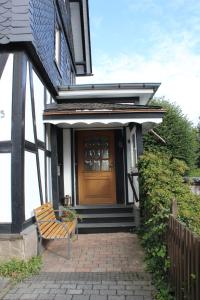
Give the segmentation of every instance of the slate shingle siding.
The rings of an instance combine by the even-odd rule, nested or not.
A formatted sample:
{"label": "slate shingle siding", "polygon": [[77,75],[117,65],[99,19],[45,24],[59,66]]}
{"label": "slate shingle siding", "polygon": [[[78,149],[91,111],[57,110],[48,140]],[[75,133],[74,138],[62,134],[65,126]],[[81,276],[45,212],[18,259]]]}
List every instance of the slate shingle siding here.
{"label": "slate shingle siding", "polygon": [[[64,33],[61,34],[61,67],[59,72],[54,61],[55,55],[55,40],[54,42],[55,34],[55,28],[56,14],[58,17],[57,7],[54,0],[0,0],[0,44],[6,44],[12,42],[19,42],[23,41],[32,42],[35,49],[46,71],[54,86],[67,85],[71,83],[71,59],[67,42],[66,41]],[[66,32],[70,41],[69,44],[72,48],[71,40],[72,42],[69,11],[63,6],[65,5],[63,0],[56,0],[60,7],[60,12],[63,19],[64,26],[66,26]],[[73,47],[72,52],[73,54]]]}
{"label": "slate shingle siding", "polygon": [[0,0],[0,43],[2,44],[6,44],[10,42],[17,41],[32,41],[32,36],[29,19],[29,0]]}

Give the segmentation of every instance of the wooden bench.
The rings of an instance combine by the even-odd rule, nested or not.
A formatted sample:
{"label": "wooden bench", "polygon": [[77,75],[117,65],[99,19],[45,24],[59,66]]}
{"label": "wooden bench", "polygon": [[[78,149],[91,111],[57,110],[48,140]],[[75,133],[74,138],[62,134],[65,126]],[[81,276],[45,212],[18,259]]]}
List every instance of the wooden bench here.
{"label": "wooden bench", "polygon": [[63,222],[59,221],[56,217],[55,212],[59,212],[59,210],[54,210],[51,203],[46,203],[35,209],[34,210],[35,217],[37,224],[39,235],[39,254],[41,251],[41,247],[42,239],[50,240],[61,239],[65,239],[68,241],[67,244],[67,249],[68,253],[67,257],[70,258],[71,247],[70,243],[71,243],[70,239],[72,235],[76,232],[78,238],[77,220],[73,220],[72,222]]}

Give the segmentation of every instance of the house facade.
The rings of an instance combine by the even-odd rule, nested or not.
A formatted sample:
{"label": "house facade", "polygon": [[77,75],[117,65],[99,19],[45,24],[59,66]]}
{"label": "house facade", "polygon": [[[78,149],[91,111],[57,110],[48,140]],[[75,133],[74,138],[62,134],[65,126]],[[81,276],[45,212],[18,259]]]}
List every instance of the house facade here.
{"label": "house facade", "polygon": [[92,76],[88,0],[0,0],[0,178],[0,259],[15,256],[26,258],[37,254],[37,232],[34,224],[33,209],[50,200],[56,209],[66,197],[72,206],[127,206],[133,204],[139,197],[137,178],[137,160],[142,151],[142,132],[161,122],[164,111],[157,107],[151,107],[147,104],[159,87],[159,83],[76,85],[76,76]]}

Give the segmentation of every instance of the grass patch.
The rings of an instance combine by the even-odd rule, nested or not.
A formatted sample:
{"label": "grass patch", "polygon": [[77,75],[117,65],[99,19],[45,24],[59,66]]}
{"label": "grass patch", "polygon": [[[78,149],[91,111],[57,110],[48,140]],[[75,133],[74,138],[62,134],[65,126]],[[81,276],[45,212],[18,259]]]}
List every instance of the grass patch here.
{"label": "grass patch", "polygon": [[14,281],[18,282],[32,275],[36,274],[40,271],[42,264],[42,260],[40,256],[36,256],[38,257],[33,257],[29,260],[27,261],[16,259],[15,258],[10,260],[10,261],[4,263],[0,263],[0,276],[9,278]]}

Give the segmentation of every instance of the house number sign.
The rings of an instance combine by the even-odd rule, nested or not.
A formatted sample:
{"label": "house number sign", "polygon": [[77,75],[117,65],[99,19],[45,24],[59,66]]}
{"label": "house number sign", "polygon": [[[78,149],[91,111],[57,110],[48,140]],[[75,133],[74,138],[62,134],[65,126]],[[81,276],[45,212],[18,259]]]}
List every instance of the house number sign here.
{"label": "house number sign", "polygon": [[0,119],[1,119],[5,118],[5,114],[4,110],[0,110]]}

